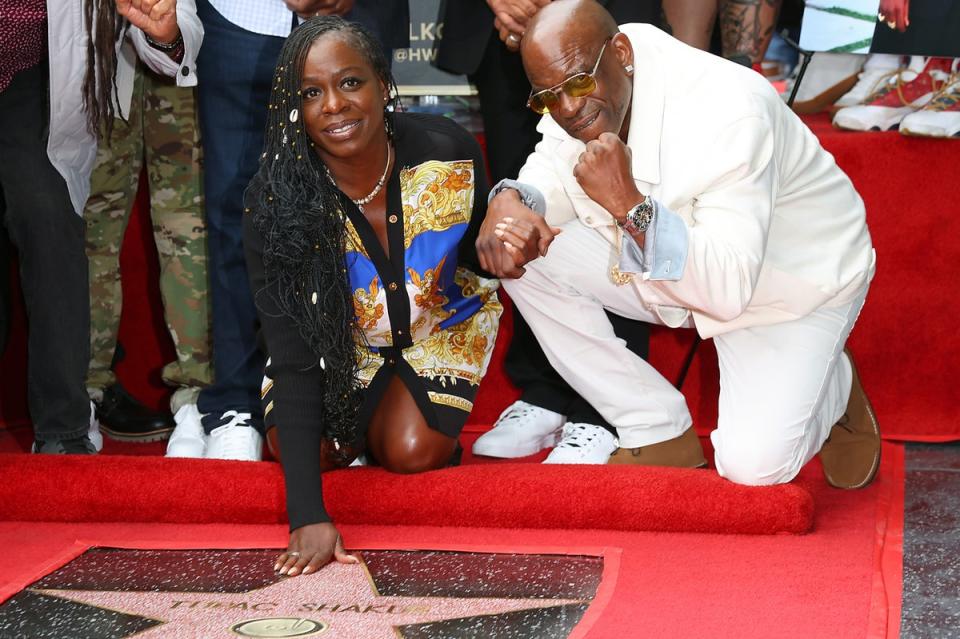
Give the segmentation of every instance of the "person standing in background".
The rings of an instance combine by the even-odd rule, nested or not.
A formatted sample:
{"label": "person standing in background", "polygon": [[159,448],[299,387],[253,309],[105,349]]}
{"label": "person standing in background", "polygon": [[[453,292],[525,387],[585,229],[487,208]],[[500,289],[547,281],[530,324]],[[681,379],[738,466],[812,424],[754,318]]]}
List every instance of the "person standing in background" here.
{"label": "person standing in background", "polygon": [[200,163],[200,144],[193,87],[196,83],[195,62],[204,35],[194,0],[178,0],[175,21],[158,24],[163,39],[158,41],[146,36],[150,57],[140,57],[135,47],[135,31],[122,39],[118,57],[118,109],[111,120],[99,124],[100,142],[84,216],[87,228],[86,243],[90,274],[91,354],[86,385],[102,430],[113,438],[134,441],[152,441],[166,437],[173,428],[171,415],[150,410],[127,393],[110,368],[115,359],[122,304],[120,250],[138,188],[141,168],[146,166],[150,196],[150,212],[161,265],[160,284],[166,323],[176,349],[177,359],[163,368],[162,379],[177,389],[171,400],[171,412],[182,420],[193,410],[199,388],[211,382],[205,234]]}
{"label": "person standing in background", "polygon": [[663,0],[662,28],[680,41],[705,51],[710,51],[715,24],[719,20],[722,56],[741,65],[759,69],[771,41],[783,0]]}
{"label": "person standing in background", "polygon": [[[444,3],[438,20],[444,24],[443,37],[438,43],[437,67],[454,73],[465,74],[478,90],[492,184],[516,176],[542,135],[536,128],[541,117],[525,106],[531,89],[517,51],[527,22],[551,0],[452,0]],[[553,369],[522,316],[513,312],[513,332],[505,361],[505,369],[512,382],[522,390],[521,398],[506,409],[497,421],[493,430],[482,436],[474,445],[473,453],[499,457],[519,457],[533,454],[546,447],[556,446],[547,459],[547,463],[601,463],[616,449],[615,431],[594,408],[572,389]],[[603,5],[620,22],[656,22],[660,11],[659,0],[607,0]],[[611,314],[607,316],[633,353],[646,359],[648,351],[649,330],[646,324]]]}
{"label": "person standing in background", "polygon": [[198,89],[199,116],[204,146],[204,186],[207,232],[214,371],[214,383],[200,391],[195,418],[179,422],[168,444],[167,455],[248,460],[259,460],[262,453],[262,410],[260,406],[260,387],[266,360],[258,348],[256,311],[251,294],[242,245],[243,192],[257,169],[262,151],[274,66],[286,36],[305,18],[321,15],[337,15],[362,23],[377,36],[386,51],[407,45],[409,20],[406,0],[198,0],[198,12],[205,29],[205,42],[198,59],[198,71],[206,80]]}
{"label": "person standing in background", "polygon": [[[94,454],[97,449],[90,437],[91,405],[84,385],[89,359],[89,307],[87,259],[84,250],[84,223],[81,216],[89,191],[89,181],[97,150],[96,132],[99,124],[113,119],[114,87],[120,90],[124,85],[114,37],[95,38],[96,33],[107,33],[101,21],[124,19],[130,24],[129,34],[138,55],[161,66],[176,65],[167,49],[179,31],[175,1],[140,0],[135,8],[129,0],[98,7],[75,0],[54,3],[41,0],[0,0],[0,145],[4,155],[0,167],[0,218],[11,245],[18,251],[21,281],[29,323],[28,394],[35,436],[33,450],[41,454]],[[6,279],[9,266],[8,255],[0,255],[0,279]],[[189,82],[194,69],[187,69],[183,82]]]}

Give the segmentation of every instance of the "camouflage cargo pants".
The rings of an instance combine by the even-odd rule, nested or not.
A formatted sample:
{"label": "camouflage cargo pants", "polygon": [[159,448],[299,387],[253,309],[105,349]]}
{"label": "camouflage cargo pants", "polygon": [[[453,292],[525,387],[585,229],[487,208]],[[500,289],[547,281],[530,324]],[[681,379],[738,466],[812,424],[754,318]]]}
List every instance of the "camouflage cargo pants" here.
{"label": "camouflage cargo pants", "polygon": [[176,348],[177,360],[166,364],[161,375],[169,385],[196,389],[212,381],[206,237],[203,209],[201,162],[194,89],[177,87],[173,79],[157,76],[139,64],[128,121],[116,118],[112,139],[101,142],[91,181],[91,194],[83,214],[87,227],[86,245],[90,269],[91,324],[91,358],[86,386],[94,393],[116,381],[111,367],[116,347],[122,302],[119,255],[137,190],[141,169],[146,168],[150,195],[150,215],[160,262],[160,286],[166,324]]}

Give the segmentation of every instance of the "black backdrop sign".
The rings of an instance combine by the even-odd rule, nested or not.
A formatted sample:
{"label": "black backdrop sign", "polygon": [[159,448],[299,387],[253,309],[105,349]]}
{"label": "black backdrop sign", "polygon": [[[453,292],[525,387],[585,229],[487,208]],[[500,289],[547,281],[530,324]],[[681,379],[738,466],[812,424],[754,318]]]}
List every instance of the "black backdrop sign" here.
{"label": "black backdrop sign", "polygon": [[411,22],[409,28],[410,48],[394,50],[393,70],[401,95],[467,95],[474,92],[464,77],[442,71],[431,65],[436,55],[434,43],[442,37],[443,26],[438,20],[440,0],[417,0],[410,3]]}

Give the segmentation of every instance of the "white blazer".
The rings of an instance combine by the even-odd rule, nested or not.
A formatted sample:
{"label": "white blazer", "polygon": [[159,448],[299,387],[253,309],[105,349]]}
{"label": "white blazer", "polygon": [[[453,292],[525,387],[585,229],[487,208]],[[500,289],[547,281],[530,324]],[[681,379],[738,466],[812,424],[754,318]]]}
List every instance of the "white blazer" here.
{"label": "white blazer", "polygon": [[[65,179],[75,211],[81,215],[90,190],[89,181],[96,155],[97,139],[87,130],[87,117],[83,105],[82,90],[87,58],[87,33],[84,25],[82,0],[47,0],[48,24],[50,101],[48,155],[52,163]],[[177,0],[177,18],[184,42],[184,57],[179,65],[164,53],[148,46],[143,31],[131,26],[126,36],[118,45],[118,66],[116,74],[118,108],[123,115],[128,114],[132,94],[136,60],[138,56],[151,69],[161,74],[175,77],[179,86],[197,85],[196,60],[203,38],[203,27],[197,15],[195,0]]]}
{"label": "white blazer", "polygon": [[[655,311],[668,326],[680,326],[691,314],[703,338],[751,326],[774,324],[802,317],[820,307],[848,303],[872,278],[875,258],[865,220],[864,204],[851,183],[807,127],[788,109],[766,80],[751,70],[690,47],[647,24],[621,25],[634,50],[634,84],[628,145],[632,152],[632,173],[638,188],[683,218],[687,228],[689,248],[683,275],[674,281],[637,278],[634,282],[645,305]],[[569,136],[547,114],[537,127],[544,136],[521,170],[518,180],[535,186],[545,195],[547,222],[556,225],[577,218],[610,241],[613,265],[622,232],[608,213],[585,194],[571,172],[585,144]]]}

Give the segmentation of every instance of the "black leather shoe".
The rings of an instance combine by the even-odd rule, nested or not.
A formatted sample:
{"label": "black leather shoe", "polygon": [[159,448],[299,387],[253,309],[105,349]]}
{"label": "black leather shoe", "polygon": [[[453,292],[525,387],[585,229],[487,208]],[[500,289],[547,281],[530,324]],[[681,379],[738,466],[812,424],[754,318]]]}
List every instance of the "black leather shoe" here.
{"label": "black leather shoe", "polygon": [[176,425],[171,414],[152,410],[128,394],[118,382],[104,389],[102,401],[96,403],[96,413],[102,432],[111,438],[116,440],[145,442],[166,440]]}

